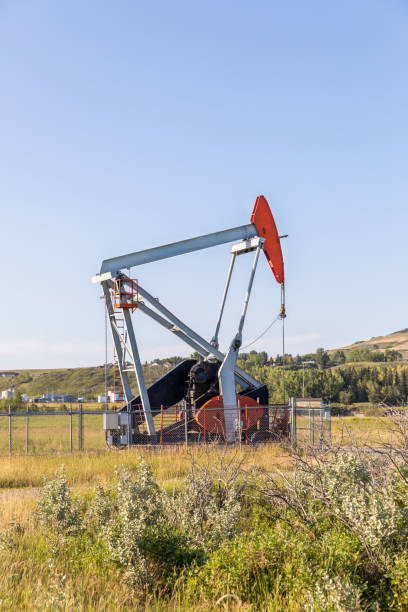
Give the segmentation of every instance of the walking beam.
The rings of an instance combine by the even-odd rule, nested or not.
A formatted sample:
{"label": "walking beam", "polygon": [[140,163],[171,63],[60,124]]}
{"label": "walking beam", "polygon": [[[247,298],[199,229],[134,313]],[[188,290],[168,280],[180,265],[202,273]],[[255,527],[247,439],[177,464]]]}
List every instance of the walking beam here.
{"label": "walking beam", "polygon": [[[257,229],[253,223],[245,225],[177,242],[104,260],[101,266],[100,275],[109,272],[117,274],[120,270],[188,253],[243,239],[247,239],[258,235]],[[100,278],[96,277],[94,282],[100,282]]]}

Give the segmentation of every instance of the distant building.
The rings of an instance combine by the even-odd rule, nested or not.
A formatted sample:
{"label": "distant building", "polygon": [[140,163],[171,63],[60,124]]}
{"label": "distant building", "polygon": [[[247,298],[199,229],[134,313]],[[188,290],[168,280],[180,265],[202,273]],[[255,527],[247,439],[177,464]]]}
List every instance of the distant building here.
{"label": "distant building", "polygon": [[23,401],[28,402],[29,400],[29,396],[26,394],[22,394],[22,396],[21,396],[23,400]]}
{"label": "distant building", "polygon": [[98,395],[97,398],[97,402],[100,404],[104,404],[108,402],[108,400],[107,396],[102,395]]}
{"label": "distant building", "polygon": [[15,393],[14,389],[12,388],[8,388],[10,389],[3,390],[1,393],[1,399],[11,399],[14,397]]}
{"label": "distant building", "polygon": [[0,373],[0,377],[15,377],[19,375],[17,372],[9,372],[1,371]]}
{"label": "distant building", "polygon": [[118,401],[122,399],[122,394],[116,392],[116,393],[110,390],[109,392],[108,390],[108,401],[113,402]]}
{"label": "distant building", "polygon": [[34,397],[30,398],[29,402],[44,403],[56,403],[73,402],[77,400],[74,396],[63,393],[45,393],[40,397]]}

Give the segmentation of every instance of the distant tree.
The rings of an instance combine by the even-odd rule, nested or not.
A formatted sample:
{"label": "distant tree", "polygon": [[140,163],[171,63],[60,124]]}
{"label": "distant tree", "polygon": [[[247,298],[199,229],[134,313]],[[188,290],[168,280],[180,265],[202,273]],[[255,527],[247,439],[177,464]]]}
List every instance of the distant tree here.
{"label": "distant tree", "polygon": [[12,401],[12,406],[14,410],[21,410],[25,407],[25,403],[22,397],[22,395],[20,391],[16,391],[14,397]]}
{"label": "distant tree", "polygon": [[384,361],[384,354],[380,351],[371,351],[366,348],[355,348],[357,349],[352,349],[347,353],[346,360],[348,362],[354,362],[373,361],[375,362]]}
{"label": "distant tree", "polygon": [[385,361],[394,361],[401,360],[403,357],[402,353],[396,350],[391,349],[387,349],[385,352]]}
{"label": "distant tree", "polygon": [[370,403],[377,403],[381,401],[380,385],[376,382],[370,381],[368,381],[367,385],[367,389],[368,399]]}
{"label": "distant tree", "polygon": [[316,353],[307,353],[309,354],[304,354],[300,356],[301,361],[316,361]]}
{"label": "distant tree", "polygon": [[339,399],[340,403],[347,404],[351,404],[353,400],[352,395],[349,391],[344,390],[339,393]]}
{"label": "distant tree", "polygon": [[340,350],[336,350],[330,357],[330,361],[335,364],[341,364],[345,363],[346,359],[346,357],[344,351]]}
{"label": "distant tree", "polygon": [[324,349],[325,348],[317,348],[315,356],[315,360],[319,368],[322,369],[329,364],[330,358],[328,354]]}

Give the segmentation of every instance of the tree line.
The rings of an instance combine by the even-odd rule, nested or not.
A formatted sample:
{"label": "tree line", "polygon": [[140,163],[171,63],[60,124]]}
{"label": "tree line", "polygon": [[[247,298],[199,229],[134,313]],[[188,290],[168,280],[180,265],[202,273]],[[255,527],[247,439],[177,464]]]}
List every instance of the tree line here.
{"label": "tree line", "polygon": [[[396,405],[405,404],[408,400],[408,366],[396,362],[390,363],[390,355],[387,365],[360,365],[352,360],[344,360],[345,365],[341,367],[330,367],[326,357],[327,353],[322,349],[318,349],[315,353],[301,356],[300,364],[295,361],[294,366],[285,354],[285,367],[272,367],[265,352],[258,353],[254,351],[240,356],[239,365],[258,380],[268,386],[270,402],[282,402],[290,397],[302,397],[304,392],[305,397],[321,397],[326,401],[348,404],[359,402],[377,403],[382,402],[389,405]],[[302,361],[314,361],[315,365],[302,367]],[[335,353],[330,356],[331,361]]]}
{"label": "tree line", "polygon": [[304,392],[305,397],[321,397],[326,401],[350,404],[357,402],[363,402],[376,403],[383,402],[389,405],[399,405],[408,402],[408,366],[395,364],[388,366],[352,366],[333,369],[320,369],[290,370],[282,368],[272,368],[268,366],[246,366],[246,370],[255,378],[268,386],[270,402],[282,402],[290,397],[302,397]]}

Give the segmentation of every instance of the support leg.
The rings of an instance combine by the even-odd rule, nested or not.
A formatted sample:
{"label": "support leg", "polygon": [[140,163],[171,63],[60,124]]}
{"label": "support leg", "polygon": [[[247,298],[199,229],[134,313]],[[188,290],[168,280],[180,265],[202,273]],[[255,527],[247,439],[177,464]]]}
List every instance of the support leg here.
{"label": "support leg", "polygon": [[124,366],[123,350],[122,345],[122,340],[116,326],[115,315],[110,292],[107,282],[100,283],[101,284],[104,295],[107,312],[112,334],[113,341],[118,359],[118,365],[126,402],[130,402],[132,398],[132,394],[128,378]]}
{"label": "support leg", "polygon": [[124,308],[123,311],[125,322],[127,332],[130,346],[130,350],[140,394],[141,399],[148,432],[150,436],[155,436],[155,431],[153,419],[151,412],[150,401],[145,383],[139,354],[129,309]]}
{"label": "support leg", "polygon": [[240,347],[242,343],[242,332],[254,278],[262,244],[256,250],[247,291],[245,297],[243,309],[237,333],[224,359],[218,374],[224,409],[225,433],[227,442],[233,442],[235,438],[235,432],[237,421],[241,417],[237,408],[235,385],[235,372],[237,359]]}
{"label": "support leg", "polygon": [[233,270],[236,257],[236,253],[233,253],[232,256],[228,273],[223,295],[214,335],[211,341],[211,346],[212,344],[217,350],[219,346],[218,340],[219,330],[227,296],[231,278]]}

